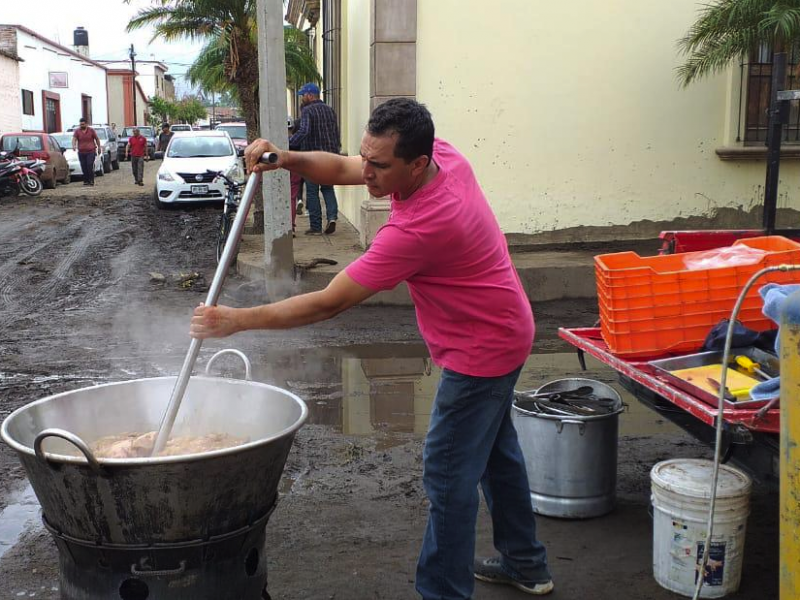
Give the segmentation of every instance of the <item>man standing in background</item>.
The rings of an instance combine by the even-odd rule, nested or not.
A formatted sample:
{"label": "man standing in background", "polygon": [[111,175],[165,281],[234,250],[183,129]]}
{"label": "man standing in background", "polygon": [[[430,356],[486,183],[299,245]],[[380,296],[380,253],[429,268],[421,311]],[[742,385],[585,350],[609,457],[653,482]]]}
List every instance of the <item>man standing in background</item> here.
{"label": "man standing in background", "polygon": [[[302,107],[300,125],[289,141],[289,148],[298,148],[302,151],[320,151],[339,154],[341,145],[337,117],[333,109],[321,100],[319,87],[313,83],[307,83],[297,92],[302,98]],[[319,196],[321,187],[326,206],[327,224],[324,233],[329,235],[335,232],[338,215],[338,206],[333,185],[322,185],[305,178],[306,198],[306,205],[309,217],[310,227],[304,234],[309,235],[319,235],[323,234],[321,207]]]}
{"label": "man standing in background", "polygon": [[96,156],[102,153],[100,140],[93,128],[89,127],[85,118],[79,119],[79,128],[75,129],[72,140],[72,150],[77,151],[83,175],[83,182],[84,186],[94,186],[94,161]]}
{"label": "man standing in background", "polygon": [[170,141],[174,134],[171,130],[169,123],[162,123],[162,130],[161,134],[159,134],[155,151],[165,152],[168,145]]}
{"label": "man standing in background", "polygon": [[133,175],[136,185],[143,186],[143,176],[147,142],[145,137],[141,135],[139,128],[133,128],[133,134],[129,139],[126,149],[126,160],[130,156]]}

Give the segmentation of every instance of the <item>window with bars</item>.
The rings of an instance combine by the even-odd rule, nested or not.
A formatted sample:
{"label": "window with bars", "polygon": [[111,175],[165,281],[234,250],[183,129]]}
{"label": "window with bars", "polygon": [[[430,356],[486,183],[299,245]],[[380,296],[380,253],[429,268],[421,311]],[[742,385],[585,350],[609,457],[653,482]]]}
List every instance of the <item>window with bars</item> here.
{"label": "window with bars", "polygon": [[323,99],[336,113],[340,129],[342,124],[341,105],[341,0],[323,0],[322,13],[323,77]]}
{"label": "window with bars", "polygon": [[[740,128],[742,123],[742,112],[744,112],[744,133],[743,140],[745,145],[765,145],[769,128],[769,109],[771,90],[772,66],[773,52],[771,47],[763,46],[751,54],[749,61],[741,64],[742,78],[739,101],[740,105]],[[787,72],[784,89],[800,89],[800,45],[787,54]],[[796,103],[790,103],[790,119],[784,130],[784,143],[793,144],[800,144],[800,106]],[[746,99],[742,108],[742,99],[746,85]],[[736,141],[742,141],[741,128]]]}
{"label": "window with bars", "polygon": [[28,90],[21,90],[22,99],[23,115],[34,115],[34,99],[33,92]]}

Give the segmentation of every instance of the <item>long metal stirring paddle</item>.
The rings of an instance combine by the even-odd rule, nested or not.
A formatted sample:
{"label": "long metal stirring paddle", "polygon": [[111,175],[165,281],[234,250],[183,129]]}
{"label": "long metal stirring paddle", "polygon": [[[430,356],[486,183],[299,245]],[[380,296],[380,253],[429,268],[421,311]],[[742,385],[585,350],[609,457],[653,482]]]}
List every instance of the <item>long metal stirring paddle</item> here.
{"label": "long metal stirring paddle", "polygon": [[[241,236],[249,209],[261,180],[261,173],[250,173],[244,192],[217,268],[204,303],[209,306],[216,305],[225,279],[234,257],[234,249]],[[155,455],[163,450],[171,434],[176,417],[202,344],[202,340],[193,337],[188,351],[172,392],[167,409],[162,419],[151,455]],[[277,162],[278,156],[274,153],[265,153],[259,162],[273,164]]]}

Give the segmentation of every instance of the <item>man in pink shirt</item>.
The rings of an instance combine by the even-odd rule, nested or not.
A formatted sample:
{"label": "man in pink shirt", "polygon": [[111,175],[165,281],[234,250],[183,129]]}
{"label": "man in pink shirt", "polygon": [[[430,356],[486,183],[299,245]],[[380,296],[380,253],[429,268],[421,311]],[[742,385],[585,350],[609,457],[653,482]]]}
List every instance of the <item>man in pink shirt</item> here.
{"label": "man in pink shirt", "polygon": [[[420,330],[435,363],[443,368],[424,450],[424,486],[430,502],[429,520],[417,569],[416,589],[425,600],[465,600],[473,597],[474,579],[511,585],[532,595],[547,595],[553,588],[543,545],[538,542],[524,461],[510,416],[514,387],[533,343],[534,325],[531,308],[509,255],[505,239],[467,160],[447,142],[435,138],[432,117],[424,106],[410,99],[392,99],[374,109],[361,142],[361,157],[346,157],[329,153],[281,151],[266,140],[256,140],[245,152],[250,171],[282,167],[314,181],[338,185],[365,185],[375,198],[391,194],[392,210],[388,223],[380,229],[368,251],[334,278],[326,289],[255,308],[198,307],[192,320],[191,335],[200,338],[226,336],[242,330],[292,328],[328,319],[374,295],[406,281],[415,305]],[[475,561],[474,554],[479,483],[492,515],[498,557]],[[259,165],[258,158],[266,151],[279,153],[277,166]]]}

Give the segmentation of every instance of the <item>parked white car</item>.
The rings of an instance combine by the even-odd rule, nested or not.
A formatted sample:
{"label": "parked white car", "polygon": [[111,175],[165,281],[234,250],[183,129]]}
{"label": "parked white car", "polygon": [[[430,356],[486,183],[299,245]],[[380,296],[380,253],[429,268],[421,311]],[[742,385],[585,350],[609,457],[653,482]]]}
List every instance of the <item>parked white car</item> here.
{"label": "parked white car", "polygon": [[[64,155],[69,167],[71,181],[73,181],[77,178],[83,177],[82,169],[79,160],[77,152],[72,149],[72,144],[73,132],[67,132],[55,133],[51,134],[57,141],[61,147],[65,148]],[[96,176],[104,176],[103,160],[103,156],[96,156],[94,163],[94,171]]]}
{"label": "parked white car", "polygon": [[[208,131],[175,133],[163,155],[163,161],[158,171],[154,199],[156,205],[162,208],[182,202],[214,201],[218,202],[223,200],[225,195],[224,183],[206,171],[225,172],[228,177],[238,181],[244,181],[244,173],[241,162],[230,136],[226,132]],[[158,152],[154,157],[159,158],[162,153]]]}

